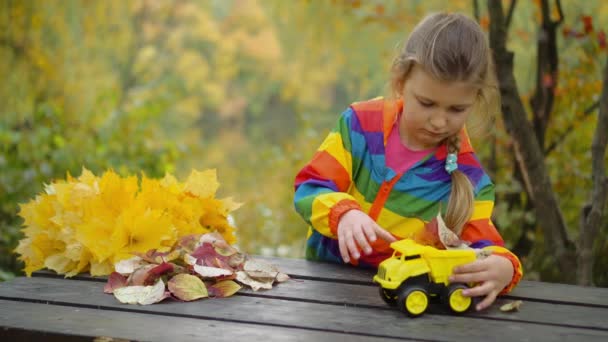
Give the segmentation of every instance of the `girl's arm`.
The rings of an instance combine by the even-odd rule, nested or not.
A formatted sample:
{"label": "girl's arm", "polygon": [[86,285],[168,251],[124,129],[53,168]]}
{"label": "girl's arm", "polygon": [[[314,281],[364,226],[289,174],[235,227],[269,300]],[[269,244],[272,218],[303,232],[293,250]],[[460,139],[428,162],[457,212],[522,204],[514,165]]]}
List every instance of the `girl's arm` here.
{"label": "girl's arm", "polygon": [[476,286],[462,293],[473,297],[482,296],[486,298],[477,305],[477,310],[481,310],[492,304],[498,295],[506,294],[512,290],[520,280],[523,274],[521,263],[517,256],[504,247],[504,242],[490,219],[494,203],[494,187],[488,178],[487,183],[478,193],[475,200],[475,207],[471,219],[463,229],[461,236],[462,240],[470,242],[470,247],[487,249],[493,252],[488,258],[457,267],[453,270],[453,274],[450,278],[451,282],[476,283]]}
{"label": "girl's arm", "polygon": [[470,247],[491,250],[493,255],[497,255],[505,258],[509,260],[513,269],[513,274],[508,284],[501,290],[499,294],[505,294],[511,291],[517,284],[520,280],[523,274],[521,263],[515,254],[504,247],[504,240],[496,229],[491,220],[491,216],[494,204],[494,186],[488,179],[487,184],[478,192],[475,198],[475,205],[471,220],[464,226],[461,236],[462,240],[470,242]]}
{"label": "girl's arm", "polygon": [[336,126],[330,133],[315,153],[312,160],[297,174],[295,182],[295,193],[294,202],[296,211],[318,232],[328,237],[337,238],[337,227],[341,216],[350,210],[361,208],[358,202],[347,192],[353,180],[353,163],[351,153],[351,119],[354,113],[350,107],[341,116]]}

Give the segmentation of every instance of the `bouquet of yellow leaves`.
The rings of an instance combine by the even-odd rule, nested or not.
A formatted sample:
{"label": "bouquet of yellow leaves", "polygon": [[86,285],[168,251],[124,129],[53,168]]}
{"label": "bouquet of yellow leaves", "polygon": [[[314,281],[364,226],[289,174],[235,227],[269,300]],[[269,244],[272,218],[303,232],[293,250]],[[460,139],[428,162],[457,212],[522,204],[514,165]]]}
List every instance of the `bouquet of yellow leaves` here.
{"label": "bouquet of yellow leaves", "polygon": [[185,182],[180,182],[169,173],[161,180],[133,176],[124,178],[112,171],[107,171],[100,178],[84,168],[81,177],[75,178],[68,175],[66,180],[59,180],[45,186],[45,191],[29,202],[21,205],[20,215],[25,220],[23,231],[25,235],[15,250],[25,263],[25,271],[28,276],[36,270],[47,268],[69,277],[86,271],[95,276],[112,274],[116,262],[131,258],[135,254],[155,249],[159,252],[168,251],[181,237],[193,234],[218,233],[229,243],[235,243],[234,228],[228,221],[228,214],[240,206],[230,198],[216,199],[215,194],[219,186],[215,170],[198,171],[193,170]]}

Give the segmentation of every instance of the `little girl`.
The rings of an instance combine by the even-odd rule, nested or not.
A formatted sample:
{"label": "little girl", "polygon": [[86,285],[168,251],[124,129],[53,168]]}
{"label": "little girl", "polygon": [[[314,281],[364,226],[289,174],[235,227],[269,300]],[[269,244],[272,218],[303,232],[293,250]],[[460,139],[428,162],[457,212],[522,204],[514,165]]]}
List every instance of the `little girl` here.
{"label": "little girl", "polygon": [[489,249],[493,254],[486,258],[456,268],[449,281],[477,284],[464,292],[465,296],[486,297],[475,307],[480,311],[493,303],[497,295],[509,292],[522,277],[522,269],[518,258],[504,247],[504,241],[490,220],[494,198],[494,186],[480,164],[469,142],[464,122],[477,116],[493,114],[499,110],[499,101],[491,54],[485,35],[476,22],[461,14],[433,14],[421,21],[414,29],[402,50],[393,62],[391,70],[392,99],[377,98],[372,100],[353,103],[341,116],[336,126],[319,148],[311,161],[295,177],[295,208],[310,226],[306,250],[306,259],[349,263],[360,266],[375,267],[393,253],[388,244],[399,239],[412,238],[423,244],[437,244],[437,234],[430,228],[432,219],[440,212],[449,228],[471,247]]}

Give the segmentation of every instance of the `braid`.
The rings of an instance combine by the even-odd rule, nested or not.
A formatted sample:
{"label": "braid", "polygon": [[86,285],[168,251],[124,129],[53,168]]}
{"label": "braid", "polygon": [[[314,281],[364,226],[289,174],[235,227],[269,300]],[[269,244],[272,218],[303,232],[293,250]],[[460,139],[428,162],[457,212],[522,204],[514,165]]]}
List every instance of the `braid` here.
{"label": "braid", "polygon": [[460,134],[457,134],[448,138],[447,138],[446,142],[448,153],[453,153],[458,154],[458,153],[460,149],[460,145],[461,141]]}
{"label": "braid", "polygon": [[[461,233],[464,226],[469,220],[473,211],[474,200],[473,187],[467,176],[459,170],[454,170],[451,174],[452,185],[445,218],[446,225],[460,236]],[[453,153],[458,154],[460,147],[460,135],[456,134],[446,140],[446,142],[448,153]]]}

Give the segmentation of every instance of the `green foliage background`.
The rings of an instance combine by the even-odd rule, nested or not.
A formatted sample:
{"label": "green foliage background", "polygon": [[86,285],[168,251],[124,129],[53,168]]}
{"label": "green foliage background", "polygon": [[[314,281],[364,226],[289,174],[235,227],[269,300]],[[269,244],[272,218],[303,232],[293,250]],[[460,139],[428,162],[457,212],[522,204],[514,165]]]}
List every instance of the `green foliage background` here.
{"label": "green foliage background", "polygon": [[[415,23],[430,11],[446,10],[472,13],[472,1],[274,1],[236,0],[112,1],[8,0],[0,3],[0,109],[0,279],[11,278],[21,269],[12,251],[21,235],[17,204],[29,201],[52,179],[79,174],[83,165],[97,173],[111,167],[123,175],[142,173],[155,177],[171,171],[181,178],[192,169],[218,168],[221,196],[230,195],[246,204],[235,213],[240,249],[250,253],[302,258],[306,226],[293,210],[293,179],[298,170],[308,161],[337,118],[351,102],[385,94],[389,64],[395,52]],[[608,23],[608,5],[598,1],[564,2],[565,26],[582,32],[581,15],[591,15],[598,32],[579,39],[560,35],[560,90],[547,140],[558,140],[558,146],[546,159],[565,218],[576,237],[580,210],[591,194],[590,147],[596,116],[582,114],[599,96],[606,49],[599,46],[597,33]],[[523,196],[521,185],[513,180],[509,138],[498,119],[492,138],[474,142],[485,163],[497,165],[491,171],[498,190],[495,220],[510,248],[516,243],[522,222],[534,222],[534,214],[523,208],[507,208],[508,195]],[[535,86],[535,44],[539,12],[535,2],[519,2],[509,34],[509,46],[515,53],[516,75],[522,96],[526,102]],[[529,279],[561,281],[538,228],[531,238],[535,247],[523,258]],[[596,284],[607,287],[608,223],[604,223],[596,247]],[[484,25],[487,15],[482,7],[480,22]],[[491,161],[492,148],[498,157]]]}

